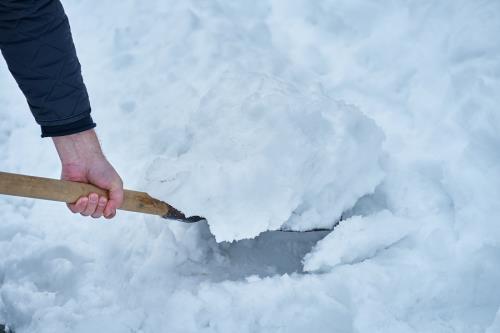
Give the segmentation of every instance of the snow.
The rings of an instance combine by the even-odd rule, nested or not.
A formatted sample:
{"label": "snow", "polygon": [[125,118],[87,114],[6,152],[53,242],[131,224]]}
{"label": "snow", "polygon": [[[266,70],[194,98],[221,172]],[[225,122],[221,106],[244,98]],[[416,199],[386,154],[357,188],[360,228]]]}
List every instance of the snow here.
{"label": "snow", "polygon": [[[500,39],[500,4],[495,1],[445,1],[371,2],[334,0],[234,2],[226,1],[122,1],[119,6],[111,0],[97,3],[69,0],[63,2],[69,17],[103,146],[129,188],[146,191],[191,214],[205,215],[209,224],[186,225],[125,212],[112,221],[89,221],[69,214],[61,204],[1,196],[0,202],[0,321],[20,332],[306,332],[497,332],[500,328],[500,236],[498,204],[500,197]],[[50,140],[42,140],[22,96],[2,61],[0,76],[0,170],[58,178],[58,160]],[[331,231],[299,233],[274,231],[333,227],[342,216],[342,221]]]}
{"label": "snow", "polygon": [[[376,256],[379,252],[391,247],[400,242],[404,241],[406,236],[411,232],[411,222],[396,218],[388,211],[384,211],[379,213],[365,217],[357,216],[340,222],[335,231],[331,233],[317,243],[313,251],[306,255],[304,259],[304,270],[310,272],[327,272],[339,265],[351,264],[358,263]],[[379,230],[384,230],[383,234]]]}
{"label": "snow", "polygon": [[209,222],[211,231],[219,242],[254,237],[263,231],[279,229],[283,224],[290,230],[306,230],[316,228],[330,228],[340,219],[342,212],[352,207],[361,196],[372,192],[381,181],[383,174],[379,165],[382,135],[376,125],[354,108],[337,103],[318,93],[306,92],[272,78],[257,74],[239,75],[223,74],[222,78],[201,98],[199,107],[193,114],[186,130],[189,135],[189,148],[173,157],[156,160],[148,172],[150,179],[157,180],[163,179],[161,187],[154,189],[158,196],[168,198],[176,207],[186,207],[186,213],[191,216],[201,212]]}

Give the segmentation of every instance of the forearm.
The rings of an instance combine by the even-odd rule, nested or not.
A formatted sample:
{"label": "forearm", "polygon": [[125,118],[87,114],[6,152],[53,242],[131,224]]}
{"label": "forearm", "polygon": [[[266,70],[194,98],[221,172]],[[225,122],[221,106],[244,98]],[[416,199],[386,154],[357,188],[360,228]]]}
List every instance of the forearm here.
{"label": "forearm", "polygon": [[82,165],[82,161],[88,164],[88,162],[98,158],[99,159],[104,158],[97,136],[94,129],[89,130],[70,135],[54,137],[52,138],[60,159],[63,166],[78,165]]}

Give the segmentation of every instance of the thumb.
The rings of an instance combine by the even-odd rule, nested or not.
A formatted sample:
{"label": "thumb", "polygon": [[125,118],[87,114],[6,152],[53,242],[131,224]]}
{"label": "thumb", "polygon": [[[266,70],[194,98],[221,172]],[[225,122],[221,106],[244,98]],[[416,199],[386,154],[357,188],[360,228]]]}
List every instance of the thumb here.
{"label": "thumb", "polygon": [[116,210],[123,204],[124,194],[123,185],[121,181],[116,181],[110,186],[109,191],[109,199],[107,204],[104,210],[104,217],[108,218],[112,218],[116,214]]}

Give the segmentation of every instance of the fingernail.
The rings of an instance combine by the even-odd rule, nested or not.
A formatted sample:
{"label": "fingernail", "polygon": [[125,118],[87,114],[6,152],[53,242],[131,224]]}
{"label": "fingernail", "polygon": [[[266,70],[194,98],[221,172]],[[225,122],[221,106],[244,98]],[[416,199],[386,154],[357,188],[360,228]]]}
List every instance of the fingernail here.
{"label": "fingernail", "polygon": [[116,213],[115,212],[111,212],[111,213],[106,215],[105,217],[108,219],[110,219],[114,217]]}
{"label": "fingernail", "polygon": [[94,194],[91,194],[90,196],[90,200],[92,203],[96,203],[98,199],[98,196]]}
{"label": "fingernail", "polygon": [[100,206],[105,206],[107,201],[107,199],[103,197],[104,198],[100,198],[99,203]]}

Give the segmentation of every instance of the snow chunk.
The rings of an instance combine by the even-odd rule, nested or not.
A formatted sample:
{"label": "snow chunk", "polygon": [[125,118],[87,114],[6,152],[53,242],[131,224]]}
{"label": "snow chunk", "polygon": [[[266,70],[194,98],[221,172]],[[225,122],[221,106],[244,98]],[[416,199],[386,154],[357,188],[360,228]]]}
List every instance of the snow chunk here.
{"label": "snow chunk", "polygon": [[190,147],[177,158],[157,160],[150,169],[151,174],[162,174],[164,180],[161,194],[188,213],[204,215],[207,219],[218,242],[253,237],[266,230],[274,230],[283,226],[288,229],[301,230],[319,227],[331,227],[346,209],[351,208],[360,197],[373,191],[383,176],[378,160],[380,155],[383,136],[376,124],[353,107],[330,99],[319,90],[307,91],[266,75],[258,74],[226,74],[204,96],[190,123]]}
{"label": "snow chunk", "polygon": [[385,210],[369,217],[363,217],[357,216],[343,221],[336,227],[334,232],[331,233],[317,244],[311,253],[304,258],[304,271],[327,271],[338,265],[356,263],[372,257],[403,239],[412,231],[410,221],[393,216],[389,211]]}

